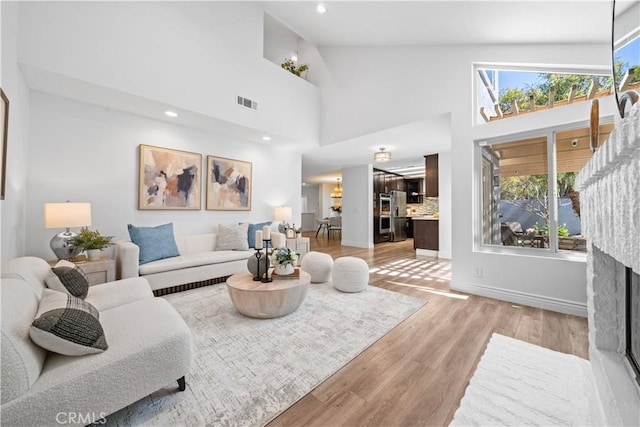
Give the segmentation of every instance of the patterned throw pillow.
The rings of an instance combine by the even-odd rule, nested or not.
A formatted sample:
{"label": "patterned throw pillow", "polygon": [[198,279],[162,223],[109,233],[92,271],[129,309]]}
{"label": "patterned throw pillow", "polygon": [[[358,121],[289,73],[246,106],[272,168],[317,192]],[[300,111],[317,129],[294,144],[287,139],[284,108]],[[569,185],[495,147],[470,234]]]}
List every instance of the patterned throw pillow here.
{"label": "patterned throw pillow", "polygon": [[128,223],[128,229],[130,237],[133,243],[139,247],[139,263],[140,265],[157,260],[180,256],[175,240],[172,222],[154,227],[137,227]]}
{"label": "patterned throw pillow", "polygon": [[232,225],[228,226],[223,224],[219,224],[217,238],[216,249],[217,251],[224,250],[249,250],[248,239],[248,223],[245,223],[237,225]]}
{"label": "patterned throw pillow", "polygon": [[87,295],[89,286],[89,279],[83,270],[76,265],[68,261],[60,260],[52,269],[52,274],[50,274],[44,279],[48,288],[61,292],[67,293],[81,299],[85,299]]}
{"label": "patterned throw pillow", "polygon": [[38,311],[29,332],[31,339],[39,346],[53,352],[70,356],[78,356],[103,352],[108,347],[102,326],[99,321],[99,313],[95,307],[87,302],[68,294],[49,289],[44,289],[40,301]]}

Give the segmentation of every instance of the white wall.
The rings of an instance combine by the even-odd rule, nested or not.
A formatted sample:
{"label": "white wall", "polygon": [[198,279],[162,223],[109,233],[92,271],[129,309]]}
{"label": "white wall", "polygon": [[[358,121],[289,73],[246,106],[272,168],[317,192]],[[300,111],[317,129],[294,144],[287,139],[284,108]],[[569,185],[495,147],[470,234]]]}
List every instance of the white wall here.
{"label": "white wall", "polygon": [[[300,224],[300,202],[301,158],[299,154],[282,151],[217,134],[209,133],[129,114],[84,104],[45,94],[34,92],[31,98],[30,138],[27,169],[28,179],[26,218],[26,254],[48,258],[53,258],[48,244],[55,231],[43,227],[43,204],[47,202],[82,201],[92,203],[92,228],[96,228],[105,234],[128,238],[127,223],[144,226],[173,222],[176,234],[215,232],[219,223],[256,222],[274,219],[274,207],[284,205],[293,207],[293,222]],[[203,164],[207,154],[252,161],[252,211],[204,211],[206,173],[202,177],[202,211],[142,211],[137,209],[138,144],[146,144],[189,151],[203,154]]]}
{"label": "white wall", "polygon": [[438,200],[439,222],[439,246],[438,257],[448,259],[452,259],[452,205],[451,182],[451,173],[452,169],[450,152],[442,152],[438,154],[438,188],[439,196]]}
{"label": "white wall", "polygon": [[342,245],[373,249],[373,168],[371,164],[346,168],[342,170],[343,191],[342,228]]}
{"label": "white wall", "polygon": [[277,65],[279,65],[298,51],[298,42],[299,36],[275,18],[264,12],[264,26],[263,57]]}
{"label": "white wall", "polygon": [[[317,87],[295,76],[263,57],[263,10],[259,2],[22,2],[20,6],[19,59],[26,66],[108,88],[275,135],[285,136],[300,143],[318,143],[319,92]],[[258,112],[235,106],[236,94],[258,101]]]}
{"label": "white wall", "polygon": [[[589,118],[589,103],[584,103],[474,127],[475,112],[472,107],[472,66],[473,62],[559,64],[608,66],[610,62],[610,48],[608,44],[586,45],[400,47],[361,48],[327,47],[319,49],[333,79],[322,88],[323,104],[322,143],[340,141],[442,113],[451,112],[452,127],[451,176],[452,287],[475,293],[490,295],[565,312],[586,314],[586,288],[585,263],[542,257],[485,253],[474,250],[476,204],[473,150],[474,139],[519,131]],[[612,97],[600,100],[601,112],[612,111]],[[483,267],[483,278],[473,277],[476,267]]]}
{"label": "white wall", "polygon": [[319,191],[319,185],[308,185],[302,187],[302,196],[307,198],[307,208],[306,212],[311,213],[318,214],[315,216],[319,217],[320,208]]}
{"label": "white wall", "polygon": [[0,202],[1,240],[0,259],[4,260],[12,258],[24,253],[25,243],[24,237],[26,228],[25,215],[27,175],[26,169],[28,140],[29,108],[28,89],[16,62],[17,50],[18,2],[0,2],[2,23],[1,30],[1,48],[2,56],[0,85],[10,101],[9,116],[5,200]]}

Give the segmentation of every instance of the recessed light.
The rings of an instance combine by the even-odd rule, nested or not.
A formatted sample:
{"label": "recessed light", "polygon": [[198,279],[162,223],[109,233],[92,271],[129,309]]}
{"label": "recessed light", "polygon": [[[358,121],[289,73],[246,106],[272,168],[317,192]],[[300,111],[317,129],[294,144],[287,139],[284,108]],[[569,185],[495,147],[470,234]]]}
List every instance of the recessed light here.
{"label": "recessed light", "polygon": [[270,141],[271,139],[271,137],[269,136],[264,136],[263,135],[262,140],[266,141]]}
{"label": "recessed light", "polygon": [[167,112],[166,110],[164,114],[169,117],[176,118],[174,117],[178,117],[178,114],[176,112],[168,110]]}
{"label": "recessed light", "polygon": [[316,7],[316,9],[319,14],[323,14],[326,13],[327,9],[326,8],[323,4],[318,4]]}
{"label": "recessed light", "polygon": [[298,59],[297,54],[293,54],[295,55],[292,55],[290,59],[294,62],[297,62]]}

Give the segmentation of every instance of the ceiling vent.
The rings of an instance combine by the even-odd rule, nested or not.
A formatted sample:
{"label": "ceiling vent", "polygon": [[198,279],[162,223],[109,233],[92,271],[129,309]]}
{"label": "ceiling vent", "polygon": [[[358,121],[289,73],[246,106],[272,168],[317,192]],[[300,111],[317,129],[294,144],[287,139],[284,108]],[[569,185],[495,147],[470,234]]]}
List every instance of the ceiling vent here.
{"label": "ceiling vent", "polygon": [[237,104],[246,108],[252,109],[257,111],[258,104],[257,102],[250,99],[239,96],[237,96]]}

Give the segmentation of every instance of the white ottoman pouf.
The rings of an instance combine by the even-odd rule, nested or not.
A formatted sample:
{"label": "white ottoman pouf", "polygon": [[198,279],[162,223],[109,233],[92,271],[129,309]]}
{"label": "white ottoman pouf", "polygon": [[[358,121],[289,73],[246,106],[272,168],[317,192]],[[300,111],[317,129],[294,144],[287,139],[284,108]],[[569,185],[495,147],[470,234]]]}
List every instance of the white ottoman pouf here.
{"label": "white ottoman pouf", "polygon": [[367,263],[363,260],[359,258],[346,256],[335,259],[332,276],[334,287],[343,292],[359,292],[365,290],[369,282],[369,268]]}
{"label": "white ottoman pouf", "polygon": [[332,257],[328,254],[312,251],[304,255],[301,261],[301,270],[310,274],[311,278],[311,283],[321,283],[330,281],[332,269],[334,262]]}

